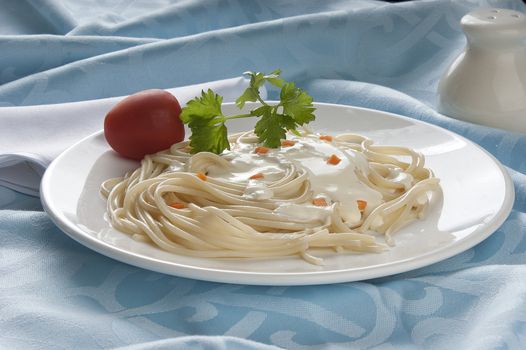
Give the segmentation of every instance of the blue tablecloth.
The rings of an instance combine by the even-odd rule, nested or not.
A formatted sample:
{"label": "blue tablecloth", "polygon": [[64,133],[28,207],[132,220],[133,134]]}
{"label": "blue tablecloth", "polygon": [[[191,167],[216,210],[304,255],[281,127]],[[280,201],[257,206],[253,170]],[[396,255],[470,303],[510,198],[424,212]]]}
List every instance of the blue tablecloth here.
{"label": "blue tablecloth", "polygon": [[464,135],[483,146],[507,167],[515,183],[516,201],[510,217],[497,232],[478,246],[447,260],[422,269],[382,279],[333,285],[300,287],[260,287],[201,282],[159,274],[122,264],[86,249],[63,234],[42,210],[38,199],[0,187],[0,349],[89,349],[127,346],[131,349],[269,349],[275,346],[287,348],[391,348],[517,349],[526,347],[526,136],[456,121],[436,113],[433,108],[437,81],[449,62],[462,50],[465,40],[458,24],[463,14],[476,7],[485,5],[526,10],[521,0],[500,0],[419,1],[397,4],[363,0],[246,1],[226,0],[151,1],[25,0],[0,0],[0,106],[45,104],[118,96],[153,87],[167,88],[237,76],[245,70],[268,71],[280,67],[287,79],[296,81],[319,101],[358,105],[394,112],[434,123]]}

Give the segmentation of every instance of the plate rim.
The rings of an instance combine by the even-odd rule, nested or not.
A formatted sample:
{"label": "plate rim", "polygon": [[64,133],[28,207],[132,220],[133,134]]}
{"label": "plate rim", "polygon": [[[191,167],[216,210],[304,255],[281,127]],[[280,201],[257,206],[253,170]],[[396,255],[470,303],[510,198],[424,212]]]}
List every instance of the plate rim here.
{"label": "plate rim", "polygon": [[[117,261],[148,270],[185,278],[214,282],[248,285],[282,286],[331,284],[367,280],[399,274],[427,266],[447,259],[475,246],[493,234],[505,221],[511,213],[515,199],[515,192],[514,185],[510,176],[499,160],[478,144],[454,132],[434,124],[417,119],[390,112],[369,108],[334,103],[314,102],[314,106],[327,106],[375,113],[394,118],[406,120],[433,128],[457,138],[475,147],[488,157],[499,169],[505,183],[505,195],[503,201],[503,205],[489,224],[477,229],[451,247],[445,246],[427,253],[390,263],[364,267],[322,271],[288,272],[277,272],[237,271],[195,266],[182,263],[163,261],[117,247],[86,233],[55,208],[52,199],[49,194],[50,190],[49,185],[54,169],[70,151],[89,139],[94,138],[102,134],[102,129],[83,138],[69,147],[53,160],[46,170],[41,181],[40,190],[40,197],[43,208],[57,227],[75,241],[96,252]],[[231,102],[222,105],[235,105]]]}

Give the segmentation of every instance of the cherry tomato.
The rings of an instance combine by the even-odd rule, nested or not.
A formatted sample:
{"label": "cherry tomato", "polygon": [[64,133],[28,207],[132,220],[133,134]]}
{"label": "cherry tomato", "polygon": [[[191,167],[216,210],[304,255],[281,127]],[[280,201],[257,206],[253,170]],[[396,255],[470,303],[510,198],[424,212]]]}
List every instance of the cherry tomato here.
{"label": "cherry tomato", "polygon": [[125,157],[138,160],[142,159],[145,155],[155,153],[168,148],[173,144],[184,140],[185,133],[183,124],[180,119],[181,108],[177,99],[171,94],[162,90],[153,89],[139,92],[125,98],[115,105],[107,114],[104,121],[104,134],[107,141],[116,152]]}

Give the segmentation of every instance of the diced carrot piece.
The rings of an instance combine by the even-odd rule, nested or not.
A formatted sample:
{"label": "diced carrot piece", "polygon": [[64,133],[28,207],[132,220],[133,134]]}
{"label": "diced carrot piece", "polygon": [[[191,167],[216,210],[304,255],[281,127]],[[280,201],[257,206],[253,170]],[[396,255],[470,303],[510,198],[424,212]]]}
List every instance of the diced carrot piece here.
{"label": "diced carrot piece", "polygon": [[264,177],[265,176],[261,173],[257,173],[249,177],[249,179],[260,179]]}
{"label": "diced carrot piece", "polygon": [[328,204],[324,198],[315,198],[312,200],[312,204],[316,206],[327,206]]}
{"label": "diced carrot piece", "polygon": [[364,200],[357,200],[358,208],[360,211],[364,211],[367,205],[367,202]]}
{"label": "diced carrot piece", "polygon": [[334,154],[330,156],[327,161],[328,164],[335,165],[339,164],[341,161],[341,159],[337,156]]}
{"label": "diced carrot piece", "polygon": [[259,146],[255,148],[255,153],[261,154],[265,154],[269,152],[270,149],[267,147],[261,146]]}
{"label": "diced carrot piece", "polygon": [[177,209],[182,209],[186,208],[186,204],[182,203],[181,203],[175,202],[177,203],[173,203],[169,205],[171,207]]}
{"label": "diced carrot piece", "polygon": [[330,142],[333,141],[333,136],[327,135],[322,135],[318,138],[321,140]]}
{"label": "diced carrot piece", "polygon": [[198,178],[204,181],[207,181],[207,177],[205,173],[201,172],[198,172],[196,175]]}
{"label": "diced carrot piece", "polygon": [[296,142],[292,140],[282,140],[281,142],[281,146],[284,147],[289,147],[294,146]]}

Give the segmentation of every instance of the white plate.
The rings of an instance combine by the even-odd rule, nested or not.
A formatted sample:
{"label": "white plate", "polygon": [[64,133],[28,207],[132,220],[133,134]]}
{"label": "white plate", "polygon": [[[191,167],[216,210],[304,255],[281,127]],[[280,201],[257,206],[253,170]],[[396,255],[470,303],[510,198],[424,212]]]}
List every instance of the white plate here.
{"label": "white plate", "polygon": [[[468,249],[486,238],[502,224],[511,210],[514,199],[513,185],[504,168],[487,152],[464,138],[441,128],[409,118],[373,110],[330,104],[317,104],[317,118],[313,125],[314,130],[324,133],[356,132],[367,136],[379,143],[412,147],[426,155],[426,163],[441,180],[443,193],[429,209],[428,216],[423,220],[414,222],[394,235],[396,246],[381,254],[327,254],[324,266],[314,266],[296,257],[273,260],[216,260],[174,255],[147,243],[135,241],[128,235],[112,229],[105,219],[105,201],[99,192],[100,183],[109,178],[119,176],[136,167],[139,163],[121,158],[110,149],[101,132],[84,139],[61,154],[48,168],[41,184],[41,196],[44,207],[55,223],[71,237],[87,247],[114,259],[144,268],[168,274],[204,280],[244,284],[269,285],[297,285],[320,284],[362,280],[395,274],[432,264]],[[252,128],[254,120],[237,120],[228,125],[231,133]],[[226,113],[233,112],[234,105],[224,105]]]}

